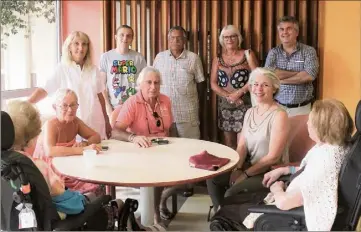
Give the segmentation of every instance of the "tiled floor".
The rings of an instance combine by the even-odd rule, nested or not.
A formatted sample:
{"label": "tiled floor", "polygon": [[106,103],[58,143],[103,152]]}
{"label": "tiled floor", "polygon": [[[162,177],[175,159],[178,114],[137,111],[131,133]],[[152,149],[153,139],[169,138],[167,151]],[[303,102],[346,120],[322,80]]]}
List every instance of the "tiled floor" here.
{"label": "tiled floor", "polygon": [[[167,221],[163,223],[168,226],[167,230],[172,231],[205,231],[209,230],[209,224],[207,221],[207,217],[210,204],[211,206],[211,201],[209,197],[206,193],[206,189],[203,187],[195,187],[195,193],[192,197],[186,198],[180,195],[179,194],[177,198],[178,202],[178,213],[172,221]],[[122,199],[123,201],[127,198],[131,198],[136,199],[139,201],[140,197],[139,189],[135,188],[121,187],[116,187],[116,195],[118,199]],[[170,210],[171,208],[171,199],[169,199],[167,203]],[[140,216],[139,208],[135,214],[137,218]]]}
{"label": "tiled floor", "polygon": [[182,206],[174,219],[170,223],[167,230],[172,231],[209,231],[209,224],[207,221],[208,212],[211,201],[209,195],[199,194],[194,194],[193,196],[188,198]]}

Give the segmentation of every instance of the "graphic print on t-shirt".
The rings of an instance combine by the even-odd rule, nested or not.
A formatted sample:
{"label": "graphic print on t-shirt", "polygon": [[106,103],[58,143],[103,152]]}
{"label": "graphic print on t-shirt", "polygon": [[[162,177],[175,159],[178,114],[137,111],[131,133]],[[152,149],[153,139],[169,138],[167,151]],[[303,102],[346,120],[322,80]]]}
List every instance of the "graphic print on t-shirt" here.
{"label": "graphic print on t-shirt", "polygon": [[137,73],[137,69],[135,65],[133,60],[113,60],[113,64],[110,73],[114,75],[113,76],[112,84],[114,97],[120,100],[121,103],[124,103],[128,98],[136,93],[135,84],[136,83],[135,74]]}

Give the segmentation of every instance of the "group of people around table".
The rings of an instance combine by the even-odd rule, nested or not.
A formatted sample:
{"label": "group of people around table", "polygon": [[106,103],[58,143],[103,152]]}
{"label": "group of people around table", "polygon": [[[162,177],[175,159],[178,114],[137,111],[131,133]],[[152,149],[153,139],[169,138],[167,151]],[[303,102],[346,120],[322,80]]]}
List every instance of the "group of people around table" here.
{"label": "group of people around table", "polygon": [[[224,197],[234,195],[246,191],[257,191],[263,188],[269,188],[275,197],[276,206],[287,210],[304,204],[308,228],[330,230],[337,207],[337,176],[352,132],[353,124],[351,117],[343,104],[336,100],[327,100],[317,101],[311,110],[311,102],[313,98],[313,82],[318,74],[318,61],[315,49],[297,41],[299,26],[294,17],[285,16],[280,19],[277,28],[282,44],[269,51],[264,69],[259,67],[254,51],[241,49],[242,37],[237,27],[231,25],[225,26],[218,37],[223,51],[213,61],[210,81],[212,90],[217,94],[218,127],[224,134],[222,143],[237,150],[240,156],[240,161],[235,169],[230,172],[207,181],[208,190],[214,205],[214,211],[218,210]],[[150,137],[178,136],[187,138],[200,139],[200,105],[204,104],[205,96],[205,80],[201,61],[198,55],[184,48],[187,37],[186,31],[180,26],[172,27],[168,33],[168,50],[161,52],[156,56],[152,67],[147,67],[144,57],[139,53],[128,48],[134,37],[134,32],[131,27],[124,25],[118,28],[115,36],[116,48],[105,53],[101,56],[99,69],[91,63],[92,52],[90,39],[85,33],[77,31],[70,34],[64,42],[62,52],[62,60],[44,86],[37,89],[24,104],[36,103],[55,91],[54,104],[55,116],[44,123],[41,133],[28,153],[34,159],[40,159],[50,164],[52,157],[82,154],[84,149],[95,149],[98,153],[100,140],[110,138],[132,142],[141,147],[151,147]],[[310,113],[308,124],[310,138],[317,143],[308,153],[301,164],[304,170],[289,188],[285,189],[283,182],[275,181],[279,176],[297,171],[300,167],[287,167],[268,172],[273,164],[288,163],[288,134],[291,128],[287,117],[297,115]],[[183,186],[174,186],[166,189],[156,187],[155,192],[155,224],[175,216],[166,208],[166,201],[168,197]],[[102,194],[105,189],[101,186],[63,177],[57,173],[52,173],[64,180],[64,185],[72,190]],[[314,215],[315,206],[325,214],[318,217]],[[30,144],[22,144],[17,150],[23,150]],[[50,191],[53,187],[54,182],[48,181]],[[318,162],[324,164],[321,168],[316,168]],[[322,200],[321,196],[329,200],[327,204]]]}

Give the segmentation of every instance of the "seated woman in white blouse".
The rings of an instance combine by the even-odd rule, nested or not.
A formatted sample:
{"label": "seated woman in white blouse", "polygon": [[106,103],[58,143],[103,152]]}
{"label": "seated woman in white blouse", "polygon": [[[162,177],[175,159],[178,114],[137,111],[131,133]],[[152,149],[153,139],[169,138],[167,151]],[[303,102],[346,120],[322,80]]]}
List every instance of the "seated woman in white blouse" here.
{"label": "seated woman in white blouse", "polygon": [[35,90],[28,100],[31,103],[36,103],[45,98],[48,94],[52,94],[61,88],[65,88],[73,90],[78,97],[79,104],[79,108],[77,115],[84,123],[100,134],[101,138],[105,139],[111,135],[111,128],[105,106],[105,101],[102,93],[105,89],[105,80],[101,80],[97,67],[92,64],[92,53],[91,42],[88,35],[79,31],[73,31],[66,39],[62,48],[62,59],[52,75],[47,80],[44,86]]}
{"label": "seated woman in white blouse", "polygon": [[[299,167],[282,167],[269,172],[264,175],[263,183],[266,187],[270,187],[271,192],[267,198],[280,209],[287,210],[301,206],[304,206],[306,224],[308,231],[330,231],[332,227],[337,211],[338,188],[338,179],[341,166],[349,147],[353,130],[353,122],[351,117],[345,106],[341,102],[332,99],[316,101],[309,116],[308,125],[309,137],[317,143],[306,155]],[[288,187],[281,181],[276,181],[280,176],[294,173],[300,170],[300,174],[294,178]],[[255,220],[260,214],[252,213],[246,217],[242,224],[251,229]]]}

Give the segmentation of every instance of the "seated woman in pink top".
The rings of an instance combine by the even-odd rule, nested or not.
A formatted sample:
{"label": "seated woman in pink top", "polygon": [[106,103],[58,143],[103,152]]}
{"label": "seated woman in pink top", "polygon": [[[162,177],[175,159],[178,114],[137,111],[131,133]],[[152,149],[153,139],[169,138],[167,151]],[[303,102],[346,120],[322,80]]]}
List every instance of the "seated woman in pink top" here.
{"label": "seated woman in pink top", "polygon": [[[46,121],[43,127],[43,131],[39,136],[34,154],[34,158],[40,158],[51,164],[52,157],[60,156],[81,155],[85,149],[95,149],[98,153],[101,149],[96,144],[101,143],[100,135],[88,126],[80,119],[76,115],[77,110],[79,105],[77,96],[74,91],[67,89],[60,89],[56,92],[55,99],[53,106],[56,112],[56,116]],[[98,185],[84,182],[63,176],[65,182],[65,186],[70,189],[78,191],[82,193],[93,192],[97,194],[102,194],[102,188]],[[76,141],[77,134],[82,137],[83,141]]]}
{"label": "seated woman in pink top", "polygon": [[[160,72],[156,69],[152,67],[146,67],[141,72],[137,80],[137,84],[139,87],[137,94],[131,97],[125,102],[121,108],[112,132],[112,138],[124,141],[132,142],[136,144],[140,147],[146,148],[152,145],[150,137],[164,137],[169,136],[171,126],[173,119],[171,108],[171,103],[169,97],[160,93],[160,86],[162,81]],[[173,216],[166,207],[166,201],[176,189],[181,188],[181,186],[174,186],[163,191],[163,187],[159,187],[155,188],[155,223],[161,223],[161,218],[168,219]]]}

